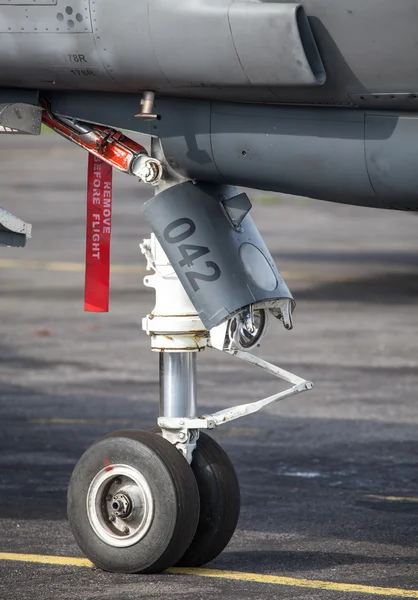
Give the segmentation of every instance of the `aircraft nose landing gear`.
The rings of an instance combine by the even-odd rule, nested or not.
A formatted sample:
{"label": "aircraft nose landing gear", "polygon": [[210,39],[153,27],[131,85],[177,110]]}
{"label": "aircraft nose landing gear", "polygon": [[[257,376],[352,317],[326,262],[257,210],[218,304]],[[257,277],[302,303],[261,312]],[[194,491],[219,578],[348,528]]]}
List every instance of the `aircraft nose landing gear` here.
{"label": "aircraft nose landing gear", "polygon": [[[152,273],[144,278],[145,285],[155,289],[156,303],[152,312],[143,319],[143,328],[150,337],[152,350],[160,353],[160,404],[159,429],[152,432],[122,431],[107,435],[91,446],[80,459],[72,475],[68,495],[68,516],[71,528],[80,547],[93,563],[106,570],[130,573],[158,572],[176,564],[184,566],[199,566],[215,558],[226,546],[233,534],[238,520],[240,504],[239,484],[233,467],[224,450],[201,429],[210,429],[259,410],[272,403],[311,388],[311,383],[248,353],[265,336],[270,315],[281,320],[286,329],[292,328],[293,299],[248,212],[252,206],[245,194],[238,195],[233,188],[202,185],[185,181],[165,188],[144,206],[143,211],[155,233],[140,245]],[[208,346],[232,355],[292,384],[291,388],[264,399],[197,417],[196,356]]]}

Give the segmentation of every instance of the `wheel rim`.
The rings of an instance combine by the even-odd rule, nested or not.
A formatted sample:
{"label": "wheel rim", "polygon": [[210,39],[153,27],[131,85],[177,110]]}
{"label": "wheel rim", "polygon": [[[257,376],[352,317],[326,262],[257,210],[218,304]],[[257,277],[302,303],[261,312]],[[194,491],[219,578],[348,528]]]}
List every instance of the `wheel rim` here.
{"label": "wheel rim", "polygon": [[115,547],[129,547],[136,543],[144,537],[150,528],[154,512],[154,505],[151,490],[144,476],[132,466],[120,464],[115,464],[107,466],[97,473],[89,487],[86,500],[87,514],[91,525],[97,536],[106,543]]}

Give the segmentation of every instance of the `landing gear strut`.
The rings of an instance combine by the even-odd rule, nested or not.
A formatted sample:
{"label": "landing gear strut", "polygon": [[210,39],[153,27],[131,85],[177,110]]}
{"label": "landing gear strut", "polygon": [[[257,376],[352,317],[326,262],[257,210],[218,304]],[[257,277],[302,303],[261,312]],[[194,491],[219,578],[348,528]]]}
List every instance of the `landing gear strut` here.
{"label": "landing gear strut", "polygon": [[[113,130],[56,117],[45,106],[44,123],[107,162],[156,186],[157,194],[145,204],[142,211],[154,233],[140,245],[150,272],[144,279],[145,285],[155,289],[156,301],[153,311],[143,319],[143,328],[150,338],[152,351],[159,353],[160,385],[160,406],[157,431],[119,431],[101,438],[84,453],[74,470],[68,492],[68,519],[77,543],[91,561],[104,570],[129,573],[159,572],[174,565],[200,566],[216,557],[226,546],[234,532],[239,517],[240,497],[237,478],[229,457],[205,431],[257,411],[270,404],[310,389],[312,383],[248,353],[263,339],[272,316],[280,320],[286,329],[291,329],[294,301],[250,215],[251,203],[245,194],[239,194],[233,187],[202,184],[185,179],[171,170],[156,140],[153,145],[153,157],[148,157],[145,149]],[[231,355],[292,384],[290,388],[263,399],[198,417],[196,358],[207,346]]]}

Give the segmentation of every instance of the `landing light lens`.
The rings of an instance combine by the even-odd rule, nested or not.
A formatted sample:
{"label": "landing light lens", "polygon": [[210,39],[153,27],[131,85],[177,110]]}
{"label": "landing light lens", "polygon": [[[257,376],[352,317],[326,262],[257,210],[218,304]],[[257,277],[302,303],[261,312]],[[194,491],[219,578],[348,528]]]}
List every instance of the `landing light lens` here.
{"label": "landing light lens", "polygon": [[239,250],[240,259],[248,276],[252,281],[256,285],[260,288],[268,291],[272,291],[276,289],[278,282],[276,276],[267,259],[261,251],[255,246],[249,243],[243,243]]}

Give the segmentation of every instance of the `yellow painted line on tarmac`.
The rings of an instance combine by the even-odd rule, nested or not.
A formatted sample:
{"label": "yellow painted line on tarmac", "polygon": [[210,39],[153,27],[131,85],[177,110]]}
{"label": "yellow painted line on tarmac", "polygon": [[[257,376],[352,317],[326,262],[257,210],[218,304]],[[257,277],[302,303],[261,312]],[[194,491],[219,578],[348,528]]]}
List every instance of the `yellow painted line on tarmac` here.
{"label": "yellow painted line on tarmac", "polygon": [[[85,264],[80,262],[53,261],[14,259],[3,259],[0,259],[0,269],[35,270],[67,272],[85,272]],[[121,274],[140,274],[144,275],[147,273],[145,266],[137,265],[111,264],[111,272]],[[316,277],[311,274],[305,273],[300,273],[280,272],[285,279],[294,280],[316,280]]]}
{"label": "yellow painted line on tarmac", "polygon": [[[411,590],[399,588],[393,588],[335,582],[311,579],[276,576],[242,572],[200,568],[174,568],[167,569],[167,573],[247,582],[277,585],[288,587],[294,587],[356,593],[385,596],[408,598],[418,598],[418,590]],[[0,556],[0,561],[8,561],[81,567],[92,568],[93,564],[87,559],[79,558],[30,554],[8,553],[2,552]]]}
{"label": "yellow painted line on tarmac", "polygon": [[[36,270],[58,272],[74,272],[85,273],[85,264],[81,262],[53,261],[16,259],[10,259],[2,258],[0,261],[0,269],[29,270]],[[362,273],[333,276],[325,273],[321,273],[292,271],[281,271],[281,275],[285,280],[292,281],[316,283],[347,283],[359,281],[363,277],[366,281],[370,275],[364,272]],[[148,272],[143,265],[112,264],[111,267],[111,273],[116,274],[131,274],[144,275]]]}
{"label": "yellow painted line on tarmac", "polygon": [[[69,272],[85,272],[85,264],[77,262],[55,261],[32,260],[10,259],[0,259],[0,269],[38,270],[48,271]],[[111,272],[116,273],[122,273],[145,274],[146,270],[144,266],[136,265],[126,265],[116,264],[111,266]]]}
{"label": "yellow painted line on tarmac", "polygon": [[[27,270],[36,270],[58,272],[74,272],[85,273],[85,264],[81,262],[35,260],[15,259],[1,258],[0,261],[0,269]],[[364,272],[335,276],[324,273],[289,271],[281,271],[281,275],[285,280],[292,281],[316,283],[345,283],[356,282],[363,278],[366,282],[370,277],[370,273]],[[112,264],[111,267],[111,273],[116,274],[131,274],[144,275],[148,272],[143,265]]]}
{"label": "yellow painted line on tarmac", "polygon": [[[55,261],[15,259],[9,258],[0,258],[0,269],[35,270],[62,272],[85,272],[85,266],[84,262]],[[324,273],[289,271],[280,271],[283,278],[290,281],[326,283],[344,283],[357,282],[362,278],[367,282],[373,273],[363,271],[355,273],[349,273],[335,276]],[[112,264],[111,267],[111,272],[115,274],[135,274],[144,275],[149,272],[144,265]],[[408,274],[411,271],[403,271]],[[414,270],[412,274],[417,274]]]}
{"label": "yellow painted line on tarmac", "polygon": [[394,596],[408,598],[418,598],[418,590],[409,590],[398,588],[389,588],[356,584],[341,583],[328,581],[267,575],[252,573],[195,568],[170,568],[167,572],[184,574],[205,577],[216,578],[277,585],[295,587],[357,593],[386,596]]}
{"label": "yellow painted line on tarmac", "polygon": [[41,424],[64,425],[78,424],[80,425],[87,424],[89,425],[94,424],[117,425],[122,425],[132,423],[135,419],[97,419],[75,418],[32,418],[25,421],[31,423]]}
{"label": "yellow painted line on tarmac", "polygon": [[10,553],[0,552],[0,561],[9,561],[33,563],[59,565],[68,566],[85,567],[92,568],[93,564],[88,559],[71,557],[58,556],[42,555],[30,554]]}
{"label": "yellow painted line on tarmac", "polygon": [[403,502],[418,503],[418,497],[396,496],[390,496],[370,494],[365,494],[361,496],[366,499],[370,499],[383,500],[393,502]]}

